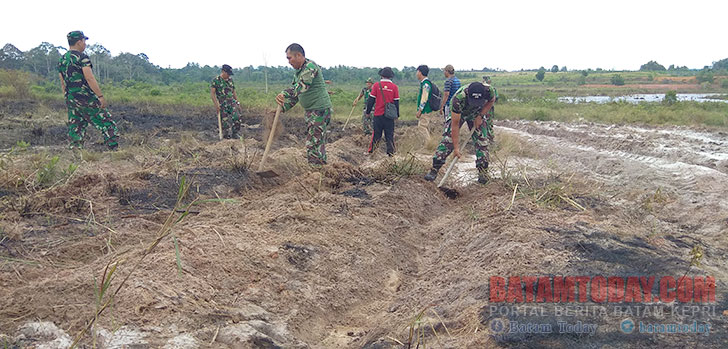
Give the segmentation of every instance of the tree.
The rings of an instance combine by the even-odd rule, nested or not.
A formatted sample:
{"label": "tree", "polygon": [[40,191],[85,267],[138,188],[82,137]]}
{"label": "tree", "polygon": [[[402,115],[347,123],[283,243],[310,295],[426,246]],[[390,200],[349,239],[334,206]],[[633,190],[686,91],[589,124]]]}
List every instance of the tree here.
{"label": "tree", "polygon": [[543,81],[544,77],[545,77],[545,73],[546,71],[544,67],[540,67],[538,71],[535,76],[538,81]]}
{"label": "tree", "polygon": [[712,68],[715,70],[728,70],[728,58],[713,62]]}
{"label": "tree", "polygon": [[568,71],[566,66],[562,66],[560,70],[562,72],[566,72]]}
{"label": "tree", "polygon": [[59,50],[63,47],[57,47],[47,42],[43,42],[38,46],[24,53],[23,55],[25,63],[29,70],[38,75],[45,76],[51,78],[56,76],[56,66],[60,58]]}
{"label": "tree", "polygon": [[621,86],[625,84],[624,80],[622,76],[618,74],[616,74],[611,77],[611,82],[612,84],[617,86]]}
{"label": "tree", "polygon": [[588,76],[589,72],[586,70],[582,70],[581,73],[582,76],[584,77]]}
{"label": "tree", "polygon": [[664,71],[666,70],[664,66],[660,64],[655,61],[649,61],[648,63],[644,64],[640,67],[640,71]]}
{"label": "tree", "polygon": [[677,92],[674,90],[669,90],[671,91],[667,91],[663,100],[663,104],[671,105],[675,103],[677,103],[678,99],[677,98]]}
{"label": "tree", "polygon": [[557,73],[559,70],[559,69],[558,65],[553,65],[551,69],[552,74],[553,73]]}
{"label": "tree", "polygon": [[23,64],[24,58],[23,52],[13,45],[8,42],[0,51],[0,68],[9,69],[21,69]]}

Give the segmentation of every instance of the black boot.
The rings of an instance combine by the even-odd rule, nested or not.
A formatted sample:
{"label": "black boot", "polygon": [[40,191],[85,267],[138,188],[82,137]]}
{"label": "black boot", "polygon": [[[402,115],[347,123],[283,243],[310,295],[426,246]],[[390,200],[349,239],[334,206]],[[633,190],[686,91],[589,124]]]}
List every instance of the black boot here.
{"label": "black boot", "polygon": [[486,184],[488,182],[489,178],[487,168],[488,170],[488,164],[486,163],[487,164],[483,167],[478,168],[478,183],[482,184]]}
{"label": "black boot", "polygon": [[439,170],[435,168],[431,168],[431,169],[424,177],[424,179],[431,182],[435,180],[437,177],[438,171]]}

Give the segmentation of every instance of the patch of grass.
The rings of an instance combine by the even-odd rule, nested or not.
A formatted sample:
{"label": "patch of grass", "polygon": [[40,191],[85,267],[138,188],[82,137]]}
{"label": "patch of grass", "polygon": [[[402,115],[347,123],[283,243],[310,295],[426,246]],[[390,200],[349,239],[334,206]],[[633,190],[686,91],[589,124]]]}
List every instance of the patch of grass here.
{"label": "patch of grass", "polygon": [[95,151],[88,150],[86,149],[82,149],[80,153],[81,157],[82,160],[88,162],[95,162],[101,159],[103,153]]}
{"label": "patch of grass", "polygon": [[378,180],[388,182],[393,182],[405,177],[418,176],[424,175],[429,166],[422,161],[417,159],[413,154],[409,153],[405,157],[396,156],[385,159],[379,166],[374,169],[372,177]]}

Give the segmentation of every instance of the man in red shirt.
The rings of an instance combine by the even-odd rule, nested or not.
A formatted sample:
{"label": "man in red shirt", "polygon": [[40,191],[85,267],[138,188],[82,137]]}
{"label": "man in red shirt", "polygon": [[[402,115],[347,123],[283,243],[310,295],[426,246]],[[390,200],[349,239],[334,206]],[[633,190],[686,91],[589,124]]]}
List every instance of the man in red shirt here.
{"label": "man in red shirt", "polygon": [[[395,150],[394,143],[394,133],[395,119],[399,117],[399,96],[398,87],[391,80],[395,75],[390,67],[384,67],[379,72],[381,80],[373,85],[371,91],[369,100],[367,102],[366,113],[368,117],[374,108],[373,126],[374,130],[368,151],[369,153],[373,152],[381,138],[383,131],[386,142],[386,150],[388,155],[392,157]],[[396,118],[389,118],[385,116],[385,103],[394,103],[397,109]]]}

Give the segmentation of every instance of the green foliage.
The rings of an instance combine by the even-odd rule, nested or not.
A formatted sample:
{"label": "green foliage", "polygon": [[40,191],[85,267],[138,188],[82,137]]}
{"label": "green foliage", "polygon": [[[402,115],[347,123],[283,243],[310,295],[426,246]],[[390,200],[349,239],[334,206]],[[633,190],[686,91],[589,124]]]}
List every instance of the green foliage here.
{"label": "green foliage", "polygon": [[540,67],[538,71],[535,76],[538,81],[543,81],[545,76],[545,73],[546,71],[544,67]]}
{"label": "green foliage", "polygon": [[714,81],[714,74],[712,70],[708,69],[702,69],[696,76],[696,80],[697,78],[698,83],[711,83],[711,85]]}
{"label": "green foliage", "polygon": [[551,120],[549,116],[548,112],[542,109],[537,109],[539,110],[533,110],[531,117],[532,120],[541,121],[546,121]]}
{"label": "green foliage", "polygon": [[728,89],[728,79],[723,79],[721,83],[721,88],[726,89]]}
{"label": "green foliage", "polygon": [[728,70],[728,58],[726,58],[713,63],[712,68],[715,70]]}
{"label": "green foliage", "polygon": [[582,75],[580,76],[579,76],[577,81],[577,85],[585,85],[586,83],[586,76]]}
{"label": "green foliage", "polygon": [[619,74],[614,74],[611,78],[611,82],[612,84],[617,86],[621,86],[625,84],[624,78]]}
{"label": "green foliage", "polygon": [[640,67],[640,71],[664,71],[666,70],[664,66],[660,64],[655,61],[649,61],[648,63],[644,64]]}
{"label": "green foliage", "polygon": [[589,71],[587,70],[582,70],[581,73],[582,76],[585,77],[589,75]]}
{"label": "green foliage", "polygon": [[0,95],[4,97],[8,97],[22,99],[27,99],[31,97],[31,92],[30,88],[31,84],[37,80],[31,73],[18,70],[12,70],[0,69]]}
{"label": "green foliage", "polygon": [[566,66],[562,66],[560,70],[562,72],[567,72],[568,70]]}
{"label": "green foliage", "polygon": [[676,104],[678,100],[677,97],[677,92],[674,90],[669,90],[671,91],[667,91],[664,98],[662,102],[665,104],[670,105]]}
{"label": "green foliage", "polygon": [[551,69],[552,74],[553,73],[557,73],[559,70],[559,69],[558,65],[553,65]]}
{"label": "green foliage", "polygon": [[44,163],[41,162],[38,166],[38,169],[36,173],[36,180],[35,185],[38,187],[48,187],[54,185],[58,181],[68,178],[78,169],[78,165],[70,163],[66,169],[58,170],[58,163],[60,159],[59,156],[53,156],[51,159]]}

